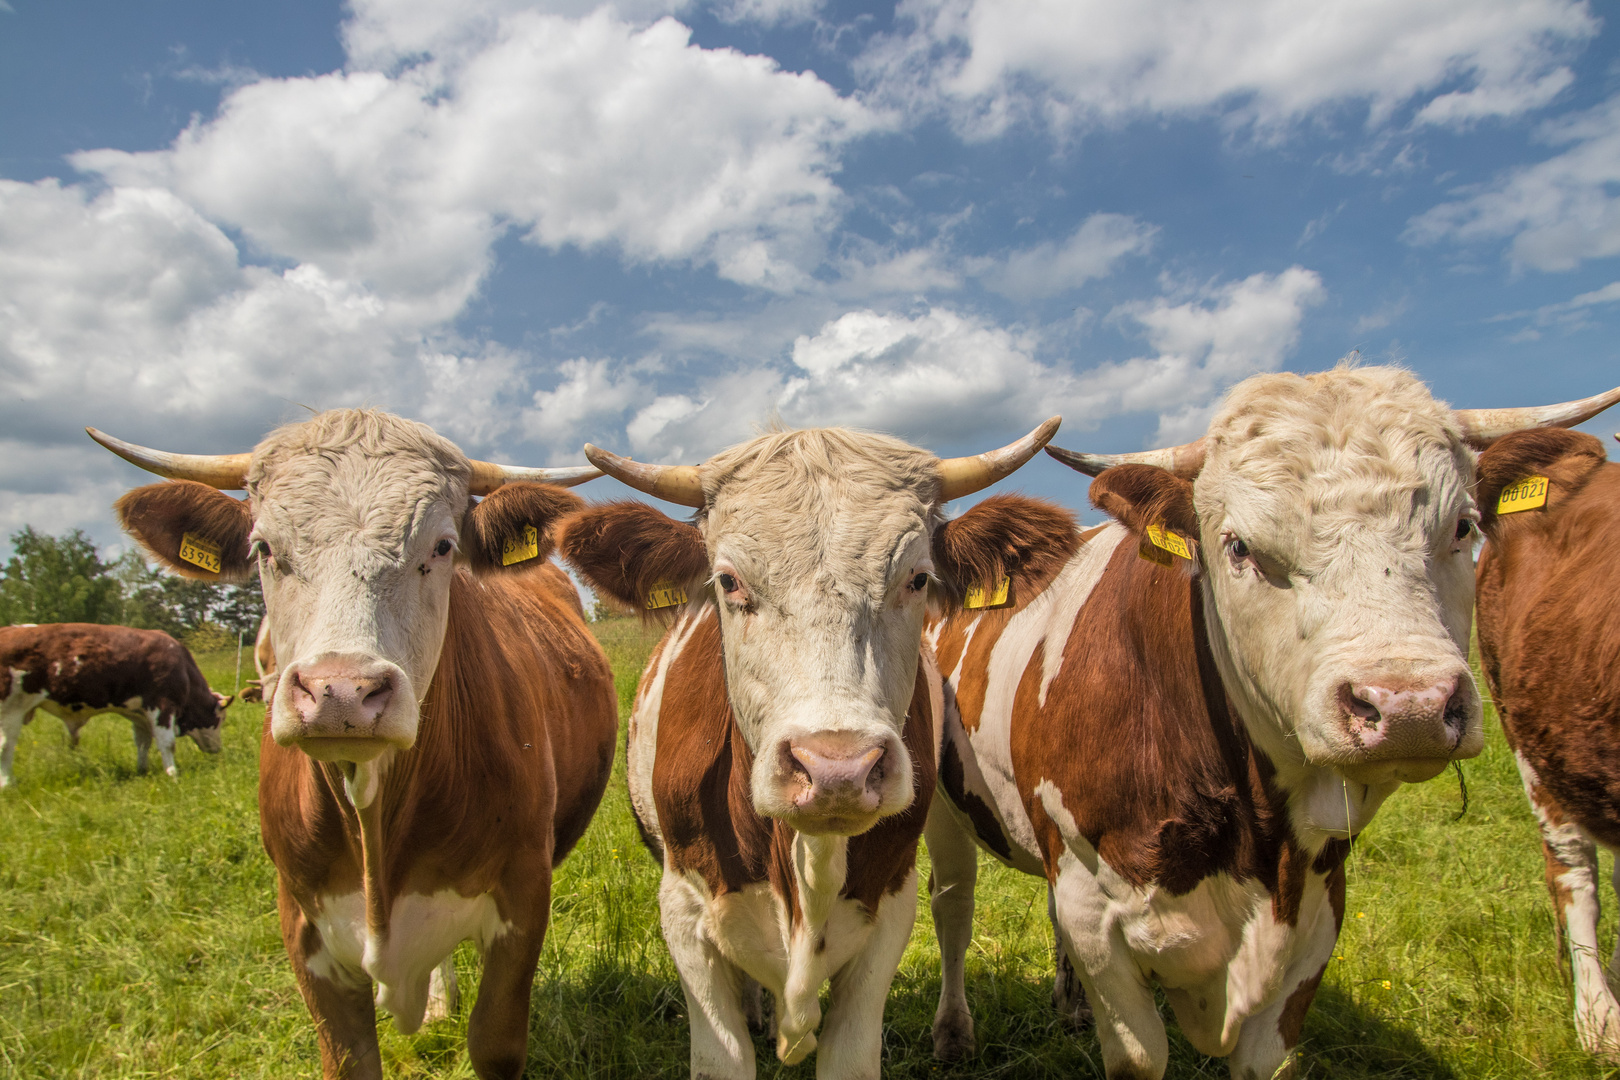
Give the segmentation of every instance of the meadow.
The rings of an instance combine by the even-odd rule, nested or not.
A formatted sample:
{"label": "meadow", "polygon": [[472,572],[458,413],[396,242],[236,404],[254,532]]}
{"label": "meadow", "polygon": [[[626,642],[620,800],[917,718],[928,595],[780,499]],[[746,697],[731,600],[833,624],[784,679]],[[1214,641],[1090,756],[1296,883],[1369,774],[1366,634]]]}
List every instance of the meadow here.
{"label": "meadow", "polygon": [[[0,797],[0,1075],[20,1078],[317,1077],[320,1069],[311,1025],[276,932],[274,874],[257,837],[256,751],[263,706],[232,706],[222,756],[206,757],[182,739],[179,781],[136,774],[129,724],[111,715],[92,722],[74,753],[55,719],[43,716],[25,730],[16,763],[17,785]],[[1556,949],[1537,836],[1499,727],[1488,714],[1486,753],[1465,766],[1470,799],[1464,816],[1454,775],[1396,794],[1350,856],[1348,921],[1306,1026],[1302,1075],[1316,1077],[1490,1078],[1607,1076],[1612,1072],[1581,1051],[1572,1033],[1569,984]],[[685,1077],[685,1004],[657,927],[657,867],[638,841],[624,788],[621,756],[614,782],[586,838],[557,872],[551,926],[534,991],[528,1076],[582,1078]],[[884,1073],[891,1077],[1102,1077],[1094,1036],[1068,1030],[1050,1005],[1051,954],[1043,884],[981,858],[978,914],[967,982],[981,1047],[977,1057],[948,1069],[932,1061],[929,1031],[938,990],[937,953],[925,899],[886,1011]],[[466,1013],[477,982],[478,958],[464,945],[456,958],[465,998],[462,1013],[406,1038],[381,1024],[383,1053],[391,1076],[471,1077],[463,1050]],[[614,666],[623,709],[655,637],[631,619],[594,624]],[[1172,1028],[1171,1078],[1226,1077],[1225,1064],[1197,1055]],[[227,651],[198,657],[216,689],[231,689],[235,653]],[[760,1041],[760,1076],[810,1078],[814,1062],[783,1069]]]}

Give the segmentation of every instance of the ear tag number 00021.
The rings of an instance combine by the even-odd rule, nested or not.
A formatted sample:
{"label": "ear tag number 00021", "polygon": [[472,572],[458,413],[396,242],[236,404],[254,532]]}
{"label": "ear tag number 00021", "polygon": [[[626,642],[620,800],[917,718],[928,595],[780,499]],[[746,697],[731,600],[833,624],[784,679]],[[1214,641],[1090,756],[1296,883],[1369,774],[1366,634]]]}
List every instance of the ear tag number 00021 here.
{"label": "ear tag number 00021", "polygon": [[1001,577],[990,590],[986,590],[981,582],[967,588],[963,596],[963,609],[988,609],[1008,606],[1010,594],[1010,577]]}
{"label": "ear tag number 00021", "polygon": [[1496,514],[1503,515],[1543,507],[1547,500],[1549,485],[1547,477],[1532,475],[1502,489],[1497,502]]}
{"label": "ear tag number 00021", "polygon": [[657,610],[684,604],[688,602],[688,594],[685,588],[677,582],[663,581],[655,584],[650,588],[645,606],[647,610]]}
{"label": "ear tag number 00021", "polygon": [[220,545],[206,538],[188,532],[183,534],[182,540],[178,553],[179,559],[218,575],[222,568]]}
{"label": "ear tag number 00021", "polygon": [[1147,526],[1144,542],[1139,547],[1140,557],[1164,566],[1173,566],[1172,555],[1188,560],[1192,559],[1190,548],[1184,538],[1177,534],[1164,528],[1162,524]]}
{"label": "ear tag number 00021", "polygon": [[539,557],[538,530],[532,525],[526,525],[521,535],[508,536],[504,541],[501,562],[504,567]]}

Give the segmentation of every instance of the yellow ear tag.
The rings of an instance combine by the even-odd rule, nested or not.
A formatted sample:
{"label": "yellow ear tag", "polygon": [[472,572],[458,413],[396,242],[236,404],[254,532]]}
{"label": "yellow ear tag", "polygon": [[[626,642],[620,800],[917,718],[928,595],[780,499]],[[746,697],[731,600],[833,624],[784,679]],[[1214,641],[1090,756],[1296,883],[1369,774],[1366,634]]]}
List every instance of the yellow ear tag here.
{"label": "yellow ear tag", "polygon": [[1502,489],[1497,502],[1496,513],[1502,515],[1538,508],[1545,505],[1548,494],[1548,477],[1532,475]]}
{"label": "yellow ear tag", "polygon": [[178,555],[181,560],[216,574],[222,571],[221,553],[222,549],[220,545],[206,538],[188,532],[183,535]]}
{"label": "yellow ear tag", "polygon": [[521,535],[508,536],[504,541],[501,562],[504,567],[539,557],[538,532],[534,526],[526,524]]}
{"label": "yellow ear tag", "polygon": [[1008,606],[1010,591],[1010,578],[1004,577],[996,581],[994,588],[987,592],[982,583],[971,586],[965,590],[963,598],[963,608],[968,609],[987,609]]}
{"label": "yellow ear tag", "polygon": [[1145,533],[1153,546],[1171,554],[1190,561],[1192,557],[1190,550],[1184,538],[1179,535],[1164,528],[1162,524],[1149,525]]}
{"label": "yellow ear tag", "polygon": [[650,589],[645,606],[647,610],[656,610],[688,603],[688,592],[679,582],[664,581],[654,584]]}

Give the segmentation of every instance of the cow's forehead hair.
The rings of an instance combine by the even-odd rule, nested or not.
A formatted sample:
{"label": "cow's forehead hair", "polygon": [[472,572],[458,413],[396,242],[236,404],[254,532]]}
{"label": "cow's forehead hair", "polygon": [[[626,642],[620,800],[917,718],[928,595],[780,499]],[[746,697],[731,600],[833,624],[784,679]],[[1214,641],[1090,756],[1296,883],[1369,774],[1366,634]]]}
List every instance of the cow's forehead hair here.
{"label": "cow's forehead hair", "polygon": [[272,431],[254,448],[246,486],[256,514],[269,511],[304,544],[341,543],[365,548],[385,557],[399,558],[403,542],[434,512],[448,509],[452,521],[458,521],[468,501],[470,464],[460,449],[425,425],[377,409],[335,409]]}
{"label": "cow's forehead hair", "polygon": [[881,593],[891,569],[886,562],[898,541],[910,534],[930,535],[941,511],[941,467],[936,455],[887,436],[842,427],[770,432],[723,451],[700,467],[707,504],[703,525],[712,558],[721,543],[757,564],[751,572],[779,581],[809,582],[833,575],[841,588]]}
{"label": "cow's forehead hair", "polygon": [[1473,460],[1448,405],[1435,399],[1424,384],[1404,368],[1341,365],[1333,370],[1305,376],[1284,373],[1255,376],[1234,387],[1210,424],[1206,462],[1195,485],[1195,501],[1201,520],[1229,516],[1253,533],[1272,529],[1283,546],[1332,544],[1345,530],[1387,527],[1441,527],[1441,519],[1467,506],[1473,475]]}

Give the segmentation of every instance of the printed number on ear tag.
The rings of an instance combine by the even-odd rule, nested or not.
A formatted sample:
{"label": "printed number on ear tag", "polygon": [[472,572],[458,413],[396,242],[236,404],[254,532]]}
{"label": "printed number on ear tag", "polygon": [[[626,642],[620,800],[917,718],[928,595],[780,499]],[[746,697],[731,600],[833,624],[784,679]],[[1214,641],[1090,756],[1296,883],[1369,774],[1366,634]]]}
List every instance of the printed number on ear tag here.
{"label": "printed number on ear tag", "polygon": [[976,584],[966,589],[963,598],[963,608],[968,609],[988,609],[1008,606],[1010,594],[1010,578],[1005,577],[998,580],[992,589],[987,591],[982,584]]}
{"label": "printed number on ear tag", "polygon": [[184,533],[178,553],[180,559],[210,572],[218,574],[222,571],[221,553],[222,549],[220,545],[204,537],[189,533]]}
{"label": "printed number on ear tag", "polygon": [[1508,514],[1543,507],[1547,501],[1549,481],[1547,477],[1531,475],[1501,490],[1495,511],[1499,515]]}
{"label": "printed number on ear tag", "polygon": [[677,582],[665,581],[654,584],[649,591],[645,606],[647,610],[656,610],[688,603],[688,595],[686,589]]}
{"label": "printed number on ear tag", "polygon": [[1188,560],[1192,558],[1189,546],[1184,538],[1177,534],[1164,528],[1162,524],[1147,526],[1145,538],[1139,547],[1140,557],[1164,566],[1173,566],[1172,555]]}
{"label": "printed number on ear tag", "polygon": [[538,532],[534,526],[526,524],[521,535],[507,537],[503,542],[501,564],[507,566],[539,557]]}

